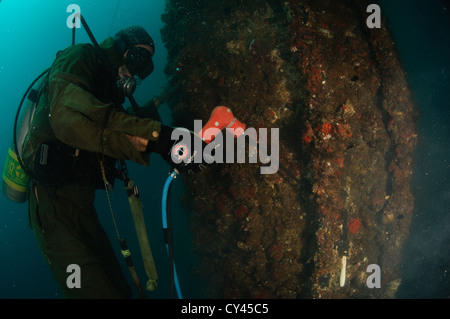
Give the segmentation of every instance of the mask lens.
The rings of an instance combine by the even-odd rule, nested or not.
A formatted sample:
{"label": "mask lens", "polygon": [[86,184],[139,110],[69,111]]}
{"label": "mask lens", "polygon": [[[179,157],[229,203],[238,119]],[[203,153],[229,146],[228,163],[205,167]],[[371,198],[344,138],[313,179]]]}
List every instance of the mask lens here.
{"label": "mask lens", "polygon": [[142,47],[134,46],[128,52],[125,59],[125,64],[128,69],[132,74],[136,74],[140,79],[144,79],[153,72],[154,68],[152,58],[152,54],[146,49]]}

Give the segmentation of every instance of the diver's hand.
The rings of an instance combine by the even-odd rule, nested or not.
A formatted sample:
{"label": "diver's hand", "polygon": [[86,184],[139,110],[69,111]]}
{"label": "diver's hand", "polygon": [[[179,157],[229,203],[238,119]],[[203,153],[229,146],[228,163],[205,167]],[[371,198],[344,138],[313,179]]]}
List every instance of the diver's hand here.
{"label": "diver's hand", "polygon": [[198,173],[211,164],[211,161],[207,162],[203,155],[203,151],[207,144],[196,134],[184,128],[173,128],[163,125],[161,129],[159,141],[150,143],[150,151],[159,153],[170,165],[181,173]]}
{"label": "diver's hand", "polygon": [[138,136],[134,136],[132,135],[126,134],[127,137],[130,141],[133,146],[140,152],[145,152],[146,149],[148,144],[149,140]]}

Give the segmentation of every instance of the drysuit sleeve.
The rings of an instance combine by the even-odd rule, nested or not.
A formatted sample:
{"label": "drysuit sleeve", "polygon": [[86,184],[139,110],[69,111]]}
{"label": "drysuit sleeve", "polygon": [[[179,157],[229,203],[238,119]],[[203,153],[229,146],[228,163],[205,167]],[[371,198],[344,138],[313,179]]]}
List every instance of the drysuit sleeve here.
{"label": "drysuit sleeve", "polygon": [[157,142],[161,128],[161,122],[146,118],[141,118],[118,111],[113,103],[103,103],[92,94],[95,83],[95,74],[100,69],[93,47],[86,45],[77,45],[61,53],[52,67],[49,79],[49,122],[57,138],[66,144],[73,147],[93,152],[98,152],[119,159],[131,160],[141,164],[148,165],[149,159],[148,153],[138,151],[133,145],[127,135],[135,136]]}

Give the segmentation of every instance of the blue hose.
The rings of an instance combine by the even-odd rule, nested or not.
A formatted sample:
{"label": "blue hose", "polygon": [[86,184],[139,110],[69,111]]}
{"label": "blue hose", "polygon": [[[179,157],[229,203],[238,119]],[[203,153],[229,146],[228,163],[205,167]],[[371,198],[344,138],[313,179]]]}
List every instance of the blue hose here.
{"label": "blue hose", "polygon": [[162,197],[162,219],[163,229],[165,236],[166,244],[166,248],[169,258],[172,259],[173,271],[173,277],[174,283],[178,297],[178,299],[182,299],[182,296],[177,274],[175,266],[175,263],[171,257],[172,255],[172,241],[171,230],[168,226],[167,210],[168,202],[168,195],[170,191],[170,186],[172,181],[176,178],[178,173],[174,169],[169,175],[164,185]]}

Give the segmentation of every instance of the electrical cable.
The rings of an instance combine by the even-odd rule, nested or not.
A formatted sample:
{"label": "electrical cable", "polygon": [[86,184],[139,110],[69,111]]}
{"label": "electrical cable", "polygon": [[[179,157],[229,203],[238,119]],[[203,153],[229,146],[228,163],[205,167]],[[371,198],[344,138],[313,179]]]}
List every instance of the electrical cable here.
{"label": "electrical cable", "polygon": [[164,185],[162,199],[162,220],[163,230],[167,253],[169,258],[169,262],[171,282],[171,297],[173,297],[173,291],[175,287],[177,293],[178,299],[182,299],[182,295],[179,283],[174,260],[173,255],[172,228],[171,224],[170,203],[170,196],[171,182],[177,177],[178,173],[175,169],[169,174]]}

